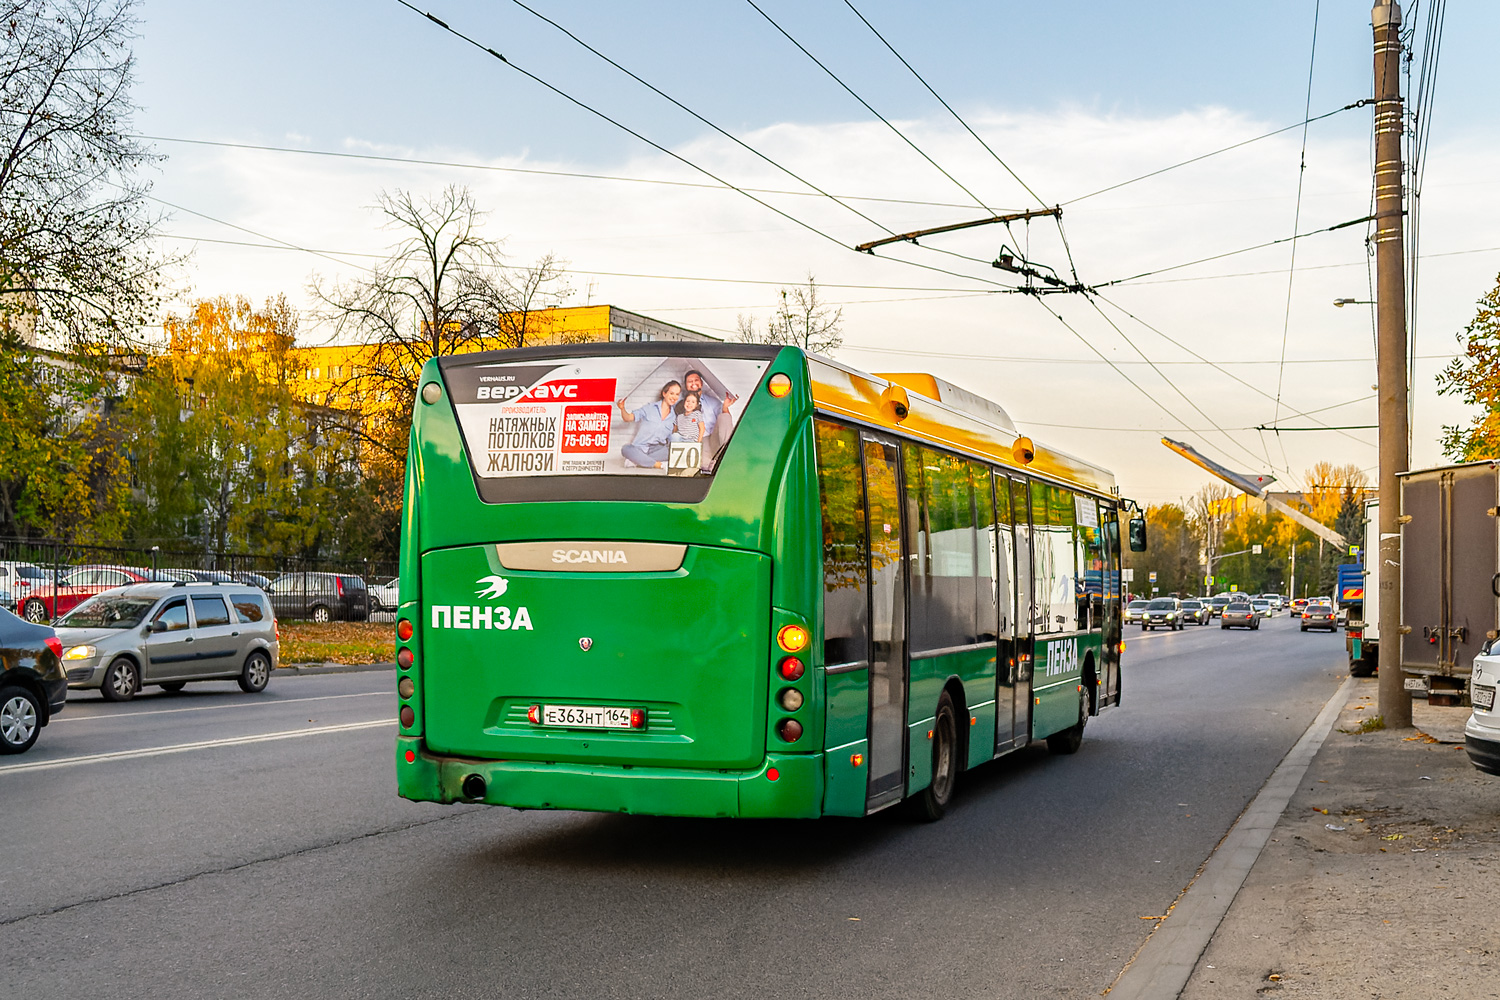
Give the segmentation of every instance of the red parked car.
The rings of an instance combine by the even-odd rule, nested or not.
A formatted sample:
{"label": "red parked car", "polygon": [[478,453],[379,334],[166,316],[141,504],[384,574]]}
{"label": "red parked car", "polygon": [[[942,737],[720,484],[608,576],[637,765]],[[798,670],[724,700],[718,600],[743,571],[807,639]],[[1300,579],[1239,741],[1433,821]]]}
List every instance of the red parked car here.
{"label": "red parked car", "polygon": [[75,568],[60,578],[55,589],[50,578],[17,598],[17,615],[35,624],[50,622],[90,597],[114,587],[150,581],[151,571],[129,567],[96,565]]}

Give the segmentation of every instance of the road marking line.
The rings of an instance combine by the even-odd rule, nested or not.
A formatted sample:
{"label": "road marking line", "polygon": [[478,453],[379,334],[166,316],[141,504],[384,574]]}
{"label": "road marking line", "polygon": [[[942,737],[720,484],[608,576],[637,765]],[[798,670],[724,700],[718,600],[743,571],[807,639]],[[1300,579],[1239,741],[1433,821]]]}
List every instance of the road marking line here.
{"label": "road marking line", "polygon": [[69,722],[102,721],[131,717],[222,709],[234,709],[286,705],[317,701],[349,698],[379,696],[390,697],[391,693],[387,691],[378,691],[326,696],[315,696],[303,698],[283,699],[258,699],[250,701],[169,709],[147,710],[109,714],[67,717],[53,719],[50,724]]}
{"label": "road marking line", "polygon": [[1127,965],[1108,992],[1111,1000],[1162,1000],[1179,997],[1301,781],[1347,701],[1356,679],[1348,677],[1284,758],[1205,863],[1201,872],[1189,885]]}
{"label": "road marking line", "polygon": [[5,766],[0,768],[0,776],[11,773],[40,771],[89,764],[166,755],[196,750],[282,740],[333,733],[352,731],[394,725],[395,719],[382,719],[371,721],[327,726],[205,741],[134,750],[120,751]]}

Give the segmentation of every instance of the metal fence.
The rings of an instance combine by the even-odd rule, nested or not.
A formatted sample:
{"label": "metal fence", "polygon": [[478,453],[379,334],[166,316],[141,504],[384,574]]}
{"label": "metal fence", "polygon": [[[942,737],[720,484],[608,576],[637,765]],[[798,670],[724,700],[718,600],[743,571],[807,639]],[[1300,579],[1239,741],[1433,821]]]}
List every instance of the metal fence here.
{"label": "metal fence", "polygon": [[53,540],[0,538],[0,606],[32,621],[53,621],[87,598],[111,587],[151,581],[195,581],[250,584],[266,591],[279,618],[321,621],[382,619],[395,609],[397,563],[362,559],[316,559],[243,553],[145,547],[83,545]]}

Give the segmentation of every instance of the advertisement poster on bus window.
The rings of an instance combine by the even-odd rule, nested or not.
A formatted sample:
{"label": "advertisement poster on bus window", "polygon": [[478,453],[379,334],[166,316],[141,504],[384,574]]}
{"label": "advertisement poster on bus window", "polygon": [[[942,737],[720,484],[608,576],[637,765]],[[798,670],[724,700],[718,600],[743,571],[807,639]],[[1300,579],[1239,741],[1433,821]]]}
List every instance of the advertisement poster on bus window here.
{"label": "advertisement poster on bus window", "polygon": [[571,475],[709,475],[733,432],[745,401],[756,388],[769,364],[766,360],[622,356],[578,358],[519,364],[484,364],[447,367],[444,374],[476,474],[482,478]]}

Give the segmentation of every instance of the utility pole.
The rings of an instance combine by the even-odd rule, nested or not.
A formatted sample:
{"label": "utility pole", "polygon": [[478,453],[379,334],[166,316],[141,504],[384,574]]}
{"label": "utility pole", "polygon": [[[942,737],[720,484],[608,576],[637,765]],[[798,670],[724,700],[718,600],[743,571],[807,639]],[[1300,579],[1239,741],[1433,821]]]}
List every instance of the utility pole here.
{"label": "utility pole", "polygon": [[1378,551],[1370,554],[1380,560],[1380,592],[1378,596],[1378,620],[1383,643],[1378,686],[1378,709],[1388,728],[1411,727],[1411,695],[1404,688],[1401,666],[1401,591],[1400,498],[1398,474],[1407,470],[1409,463],[1406,304],[1404,268],[1403,107],[1399,88],[1401,11],[1397,0],[1383,0],[1373,7],[1371,17],[1374,35],[1375,165],[1374,173],[1377,329],[1379,539]]}

